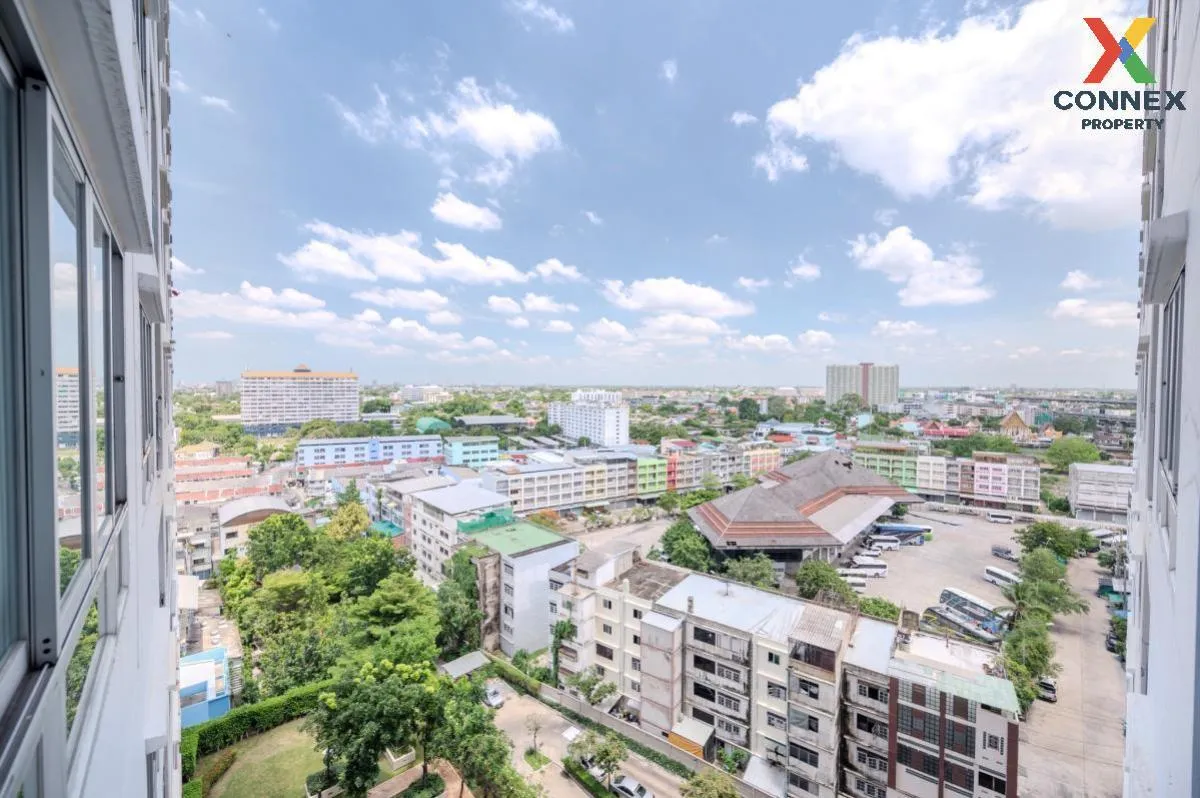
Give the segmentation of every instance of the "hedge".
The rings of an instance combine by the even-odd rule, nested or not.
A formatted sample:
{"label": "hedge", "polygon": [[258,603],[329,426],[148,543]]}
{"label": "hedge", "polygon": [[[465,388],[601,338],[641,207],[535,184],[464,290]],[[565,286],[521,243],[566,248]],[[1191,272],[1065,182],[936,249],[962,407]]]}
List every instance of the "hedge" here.
{"label": "hedge", "polygon": [[197,752],[202,755],[214,753],[242,739],[271,729],[309,713],[315,708],[318,695],[322,692],[330,690],[335,683],[332,679],[295,688],[281,695],[265,699],[256,703],[243,705],[218,718],[208,721],[193,728],[198,738]]}
{"label": "hedge", "polygon": [[219,752],[201,768],[199,779],[202,785],[203,796],[208,796],[214,785],[230,768],[237,756],[237,751],[233,749],[226,749]]}
{"label": "hedge", "polygon": [[184,783],[182,790],[182,798],[203,798],[203,784],[198,780],[194,780]]}
{"label": "hedge", "polygon": [[182,777],[185,782],[189,781],[194,774],[196,765],[199,736],[196,726],[182,730],[180,744]]}
{"label": "hedge", "polygon": [[442,776],[435,772],[430,772],[428,775],[419,779],[403,791],[398,798],[436,798],[444,794],[446,785]]}
{"label": "hedge", "polygon": [[499,659],[492,659],[494,670],[502,678],[519,691],[539,698],[541,683],[526,674],[507,662]]}
{"label": "hedge", "polygon": [[563,766],[570,776],[582,786],[588,793],[596,798],[607,798],[608,792],[601,783],[585,770],[578,762],[571,758],[566,758],[563,762]]}

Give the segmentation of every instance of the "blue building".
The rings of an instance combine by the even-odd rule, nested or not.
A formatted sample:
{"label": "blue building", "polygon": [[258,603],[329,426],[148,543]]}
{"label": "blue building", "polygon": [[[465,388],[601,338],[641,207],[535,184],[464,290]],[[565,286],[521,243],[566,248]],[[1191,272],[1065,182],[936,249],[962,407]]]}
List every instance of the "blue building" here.
{"label": "blue building", "polygon": [[476,468],[499,459],[499,436],[459,436],[445,438],[445,461],[447,465]]}
{"label": "blue building", "polygon": [[187,728],[227,714],[231,707],[231,695],[229,689],[229,664],[224,647],[218,647],[180,658],[179,670],[179,696],[181,712],[181,728]]}
{"label": "blue building", "polygon": [[424,461],[442,457],[442,438],[437,435],[412,435],[370,438],[303,439],[296,446],[296,465],[303,467],[358,464],[399,460],[410,461]]}

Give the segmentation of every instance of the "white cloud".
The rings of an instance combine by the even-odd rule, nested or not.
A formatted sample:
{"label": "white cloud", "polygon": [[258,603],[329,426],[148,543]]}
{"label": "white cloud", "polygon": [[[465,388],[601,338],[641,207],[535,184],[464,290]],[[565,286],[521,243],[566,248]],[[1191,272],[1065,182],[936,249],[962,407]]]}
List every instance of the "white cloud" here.
{"label": "white cloud", "polygon": [[872,331],[873,335],[888,337],[906,337],[932,335],[937,330],[915,321],[904,321],[880,320],[875,325]]}
{"label": "white cloud", "polygon": [[531,28],[531,22],[542,24],[559,33],[566,33],[574,30],[574,23],[572,19],[553,8],[536,0],[511,0],[509,6],[523,21],[527,29]]}
{"label": "white cloud", "polygon": [[1076,348],[1060,350],[1059,355],[1062,356],[1076,356],[1084,354],[1084,350]]}
{"label": "white cloud", "polygon": [[594,212],[590,210],[584,210],[582,213],[590,223],[596,226],[600,226],[604,223],[602,218]]}
{"label": "white cloud", "polygon": [[759,118],[745,111],[739,110],[732,113],[730,120],[734,125],[739,127],[757,122]]}
{"label": "white cloud", "polygon": [[452,311],[443,309],[430,312],[426,316],[426,320],[429,324],[437,326],[456,326],[462,322],[462,316]]}
{"label": "white cloud", "polygon": [[787,336],[779,334],[755,335],[751,334],[738,338],[731,338],[726,341],[727,346],[733,349],[745,351],[779,353],[793,352],[794,348],[792,342]]}
{"label": "white cloud", "polygon": [[531,293],[526,293],[522,301],[525,313],[551,313],[576,312],[580,309],[574,304],[557,302],[553,297]]}
{"label": "white cloud", "polygon": [[372,308],[368,308],[361,311],[353,317],[354,321],[370,324],[375,324],[382,323],[383,319],[380,313]]}
{"label": "white cloud", "polygon": [[260,7],[258,10],[260,17],[269,29],[273,32],[277,32],[281,29],[281,24],[267,12],[265,8]]}
{"label": "white cloud", "polygon": [[518,329],[527,329],[530,325],[529,320],[523,317],[518,316],[512,317],[506,320],[506,324],[511,327]]}
{"label": "white cloud", "polygon": [[224,98],[210,95],[205,95],[200,98],[201,103],[206,106],[219,109],[228,113],[233,113],[233,109],[230,101]]}
{"label": "white cloud", "polygon": [[185,93],[190,92],[191,88],[183,79],[181,73],[177,70],[171,69],[169,84],[172,92]]}
{"label": "white cloud", "polygon": [[325,301],[315,296],[290,288],[285,288],[277,293],[269,287],[263,286],[255,286],[247,281],[243,281],[240,286],[239,292],[242,297],[256,303],[273,306],[301,310],[310,310],[322,308],[326,305]]}
{"label": "white cloud", "polygon": [[771,285],[770,279],[759,279],[747,277],[739,277],[737,281],[738,286],[752,293]]}
{"label": "white cloud", "polygon": [[769,181],[776,182],[787,172],[802,172],[808,170],[808,162],[806,157],[793,147],[773,135],[769,148],[756,154],[753,160],[755,168],[763,171]]}
{"label": "white cloud", "polygon": [[[1097,57],[1096,41],[1079,17],[1126,18],[1132,10],[1126,0],[1035,0],[1012,12],[989,12],[963,19],[957,26],[926,27],[914,37],[852,35],[834,60],[815,71],[794,96],[772,105],[766,123],[773,148],[755,158],[778,159],[777,148],[816,143],[830,146],[837,161],[878,178],[900,197],[929,197],[963,182],[967,202],[984,209],[1031,208],[1058,227],[1131,226],[1137,218],[1140,142],[1137,136],[1081,135],[1078,113],[1054,109],[1050,97],[1065,86],[1074,86]],[[779,167],[767,177],[778,179]]]}
{"label": "white cloud", "polygon": [[492,295],[487,299],[486,306],[494,312],[505,314],[518,314],[522,311],[520,303],[515,299],[509,297]]}
{"label": "white cloud", "polygon": [[214,330],[209,331],[202,331],[189,334],[189,338],[200,340],[232,340],[235,336],[231,333],[226,331]]}
{"label": "white cloud", "polygon": [[821,275],[821,270],[818,265],[810,263],[801,255],[792,266],[789,272],[791,276],[803,281],[808,282],[818,279]]}
{"label": "white cloud", "polygon": [[195,9],[194,14],[197,20],[202,24],[206,24],[208,20],[205,14],[199,9]]}
{"label": "white cloud", "polygon": [[807,330],[796,337],[797,345],[802,349],[810,351],[827,351],[833,348],[836,344],[836,340],[833,335],[826,331],[820,330]]}
{"label": "white cloud", "polygon": [[382,307],[406,309],[424,311],[433,311],[445,309],[449,305],[450,301],[447,297],[431,289],[415,290],[391,288],[393,289],[372,289],[356,292],[351,295],[354,299]]}
{"label": "white cloud", "polygon": [[846,320],[845,314],[833,312],[827,312],[823,311],[818,314],[818,320],[824,322],[840,323]]}
{"label": "white cloud", "polygon": [[718,318],[747,315],[754,312],[754,304],[734,299],[712,287],[690,283],[678,277],[639,279],[626,286],[621,280],[603,280],[603,294],[608,301],[620,308],[633,311],[654,312],[675,311]]}
{"label": "white cloud", "polygon": [[534,268],[535,273],[547,282],[561,281],[566,282],[579,282],[587,280],[575,266],[564,264],[556,258],[551,258],[537,264]]}
{"label": "white cloud", "polygon": [[1019,348],[1009,355],[1009,359],[1015,360],[1032,356],[1041,352],[1041,347],[1034,345]]}
{"label": "white cloud", "polygon": [[1070,270],[1060,285],[1061,288],[1072,291],[1079,292],[1095,289],[1101,286],[1102,282],[1091,276],[1081,270]]}
{"label": "white cloud", "polygon": [[487,163],[477,169],[472,178],[473,182],[480,184],[492,189],[498,188],[506,184],[513,174],[514,166],[507,158]]}
{"label": "white cloud", "polygon": [[392,115],[388,97],[378,86],[374,84],[375,103],[370,110],[361,113],[353,111],[335,98],[329,97],[339,116],[347,127],[360,138],[371,144],[379,143],[396,135],[396,123]]}
{"label": "white cloud", "polygon": [[421,236],[408,230],[392,235],[357,232],[318,221],[305,226],[316,237],[291,255],[281,255],[280,260],[300,273],[310,277],[325,274],[363,280],[376,280],[379,276],[406,282],[420,283],[428,279],[446,279],[473,285],[491,285],[528,282],[532,274],[520,271],[509,262],[488,256],[479,256],[463,245],[435,241],[433,247],[441,257],[436,259],[420,251]]}
{"label": "white cloud", "polygon": [[188,277],[201,275],[205,273],[204,269],[190,266],[172,255],[171,260],[172,273],[176,276],[181,277]]}
{"label": "white cloud", "polygon": [[435,218],[445,223],[467,229],[479,231],[493,231],[502,228],[501,218],[490,208],[473,204],[461,199],[452,193],[442,193],[436,199],[430,210]]}
{"label": "white cloud", "polygon": [[721,244],[728,241],[728,237],[720,234],[714,233],[705,240],[705,243],[710,245]]}
{"label": "white cloud", "polygon": [[899,213],[898,209],[890,208],[884,208],[876,211],[873,215],[874,221],[881,226],[891,228],[895,220]]}
{"label": "white cloud", "polygon": [[434,331],[414,320],[395,317],[388,322],[387,329],[391,335],[403,342],[425,346],[432,346],[446,350],[489,350],[497,348],[495,342],[485,337],[477,336],[467,341],[461,333],[447,333]]}
{"label": "white cloud", "polygon": [[675,312],[670,312],[645,318],[635,332],[635,336],[639,341],[650,342],[670,346],[697,346],[707,344],[713,336],[729,332],[716,321],[708,317]]}
{"label": "white cloud", "polygon": [[882,238],[875,234],[858,236],[851,244],[850,255],[862,269],[881,272],[892,282],[904,284],[898,293],[902,306],[913,307],[936,305],[960,305],[976,303],[989,299],[995,291],[983,284],[984,272],[978,268],[976,259],[965,253],[953,253],[939,260],[927,244],[914,236],[908,227],[900,226],[891,230]]}
{"label": "white cloud", "polygon": [[662,62],[660,69],[660,76],[670,84],[672,84],[676,81],[678,74],[678,66],[676,61],[671,58]]}
{"label": "white cloud", "polygon": [[543,327],[543,332],[554,333],[570,333],[574,331],[573,326],[568,322],[564,320],[550,320]]}
{"label": "white cloud", "polygon": [[306,329],[316,331],[337,327],[340,322],[353,323],[326,309],[293,311],[254,302],[238,294],[185,291],[173,300],[174,314],[180,318],[201,318],[220,319],[231,322],[291,329]]}
{"label": "white cloud", "polygon": [[1070,298],[1059,301],[1051,312],[1052,318],[1078,320],[1094,326],[1106,328],[1136,327],[1138,323],[1136,303],[1125,301],[1093,301],[1082,298]]}

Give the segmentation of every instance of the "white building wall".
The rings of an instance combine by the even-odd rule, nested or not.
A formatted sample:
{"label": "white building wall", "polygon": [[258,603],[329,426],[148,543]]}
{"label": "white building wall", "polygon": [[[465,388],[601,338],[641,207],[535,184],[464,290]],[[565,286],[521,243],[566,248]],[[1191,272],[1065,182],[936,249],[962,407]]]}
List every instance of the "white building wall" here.
{"label": "white building wall", "polygon": [[572,403],[554,402],[549,405],[547,413],[549,423],[561,426],[564,435],[573,438],[587,437],[593,444],[608,447],[629,444],[629,407],[623,402],[619,393],[601,392],[575,392]]}
{"label": "white building wall", "polygon": [[[509,656],[521,649],[532,652],[549,646],[551,625],[549,575],[551,569],[579,556],[579,543],[572,540],[544,549],[513,557],[503,556],[501,560],[501,650]],[[514,593],[509,595],[504,585],[511,585]]]}
{"label": "white building wall", "polygon": [[[1198,610],[1197,573],[1200,568],[1200,366],[1200,277],[1193,266],[1200,262],[1200,120],[1194,113],[1167,112],[1163,130],[1145,136],[1143,203],[1142,291],[1138,351],[1138,414],[1134,453],[1136,475],[1129,523],[1130,609],[1127,644],[1127,715],[1125,795],[1131,798],[1188,794],[1195,790],[1200,752],[1197,724],[1200,707],[1197,686]],[[1144,47],[1148,66],[1161,82],[1154,88],[1179,89],[1200,86],[1200,4],[1150,0],[1145,15],[1157,18]]]}
{"label": "white building wall", "polygon": [[246,372],[241,376],[241,418],[244,425],[299,425],[311,420],[326,419],[341,423],[358,421],[360,408],[358,376],[351,374],[331,374],[317,373],[293,376],[287,373],[269,374]]}

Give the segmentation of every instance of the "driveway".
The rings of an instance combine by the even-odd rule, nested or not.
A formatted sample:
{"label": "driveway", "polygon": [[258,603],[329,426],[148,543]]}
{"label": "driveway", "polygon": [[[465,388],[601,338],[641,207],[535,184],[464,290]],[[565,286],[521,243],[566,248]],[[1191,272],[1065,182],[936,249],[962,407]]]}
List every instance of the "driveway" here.
{"label": "driveway", "polygon": [[[505,704],[496,712],[495,723],[515,745],[513,754],[516,768],[530,783],[543,784],[551,798],[588,798],[587,793],[561,770],[561,763],[567,755],[568,742],[563,734],[575,724],[537,699],[517,693],[501,680],[491,680],[488,684],[496,684],[504,696]],[[621,769],[651,790],[657,798],[669,798],[680,794],[682,780],[653,763],[630,751]],[[537,773],[533,772],[524,760],[523,753],[533,740],[528,725],[529,718],[537,718],[541,726],[537,736],[540,751],[551,759],[551,763]]]}
{"label": "driveway", "polygon": [[1021,727],[1020,784],[1022,795],[1031,798],[1121,798],[1123,774],[1125,694],[1124,671],[1116,656],[1104,649],[1109,617],[1105,602],[1095,595],[1100,569],[1094,557],[1071,561],[1067,575],[1072,587],[1089,601],[1090,611],[1087,615],[1059,616],[1050,635],[1057,647],[1056,658],[1063,668],[1058,680],[1058,703],[1035,702]]}
{"label": "driveway", "polygon": [[649,552],[650,548],[657,545],[662,535],[675,519],[671,518],[662,518],[645,522],[579,532],[570,536],[590,549],[613,540],[629,540],[636,543],[643,558]]}

